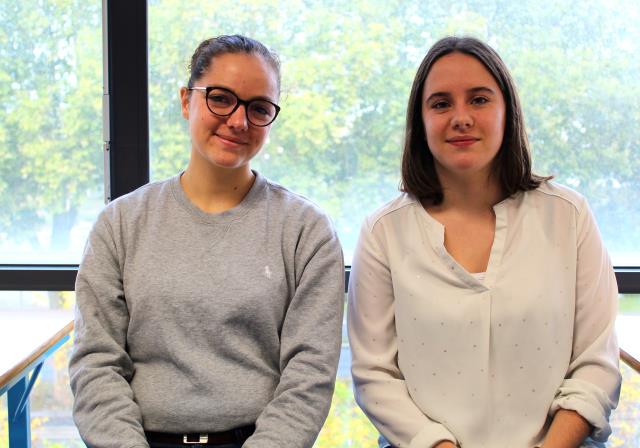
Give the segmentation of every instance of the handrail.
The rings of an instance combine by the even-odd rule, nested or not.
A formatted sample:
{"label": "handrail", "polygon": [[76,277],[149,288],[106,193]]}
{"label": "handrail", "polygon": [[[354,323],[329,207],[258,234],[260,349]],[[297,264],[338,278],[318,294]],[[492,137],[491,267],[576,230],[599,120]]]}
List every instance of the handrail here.
{"label": "handrail", "polygon": [[623,348],[620,348],[620,359],[637,373],[640,374],[640,360],[637,359],[630,354],[626,352]]}

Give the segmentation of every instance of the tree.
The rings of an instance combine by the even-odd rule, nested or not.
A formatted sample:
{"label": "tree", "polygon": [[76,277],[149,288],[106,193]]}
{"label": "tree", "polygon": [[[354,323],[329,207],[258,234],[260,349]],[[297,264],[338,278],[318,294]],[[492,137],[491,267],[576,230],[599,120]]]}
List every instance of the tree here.
{"label": "tree", "polygon": [[[640,61],[637,57],[640,39],[640,4],[635,0],[541,2],[537,0],[465,0],[457,3],[440,0],[326,0],[267,0],[209,1],[149,0],[149,76],[152,176],[156,180],[176,174],[186,166],[190,148],[187,130],[179,110],[178,89],[187,82],[190,53],[202,39],[220,34],[240,33],[255,37],[279,52],[283,67],[282,113],[273,128],[270,140],[253,164],[267,176],[317,201],[334,219],[349,259],[363,217],[397,194],[406,104],[413,77],[423,55],[439,37],[449,34],[471,34],[486,40],[500,53],[515,77],[523,104],[537,172],[551,175],[588,196],[610,250],[620,256],[640,250],[640,204],[634,197],[640,186],[640,142],[635,128],[640,121]],[[76,0],[25,0],[0,2],[0,247],[7,247],[8,241],[29,244],[35,251],[48,249],[38,234],[47,228],[54,249],[65,250],[72,227],[95,219],[86,209],[89,196],[99,196],[103,179],[101,123],[102,68],[99,3]],[[359,416],[350,403],[348,380],[340,380],[335,408],[340,415]],[[337,433],[353,431],[329,426],[319,445],[339,446]],[[376,435],[367,424],[358,419],[354,445]],[[341,426],[343,418],[332,418],[328,425]]]}
{"label": "tree", "polygon": [[180,2],[168,0],[151,3],[151,105],[154,178],[175,174],[187,164],[189,143],[180,118],[176,93],[166,94],[188,80],[187,58],[200,40],[218,34],[244,33],[267,43],[280,53],[283,63],[283,110],[272,131],[270,141],[257,158],[255,166],[275,180],[318,201],[333,216],[348,254],[353,246],[363,217],[397,194],[406,102],[415,70],[430,45],[445,34],[472,34],[486,40],[500,52],[515,76],[524,105],[537,170],[577,189],[589,197],[611,251],[621,252],[640,247],[640,230],[635,230],[640,208],[632,199],[638,187],[638,141],[630,124],[638,121],[640,102],[636,101],[638,62],[634,55],[640,35],[633,18],[640,14],[637,4],[629,0],[618,0],[614,6],[604,1],[551,3],[542,8],[536,0],[515,3],[503,0],[455,2],[350,1],[242,2]]}
{"label": "tree", "polygon": [[100,164],[101,158],[101,51],[99,3],[65,0],[38,2],[32,0],[21,2],[1,2],[0,7],[0,40],[2,44],[0,54],[0,96],[2,114],[0,121],[0,245],[9,239],[15,242],[28,241],[34,249],[43,249],[36,233],[45,222],[51,227],[51,249],[63,251],[69,243],[69,233],[77,218],[79,205],[86,201],[87,195],[97,190],[102,184]]}
{"label": "tree", "polygon": [[[274,126],[269,142],[254,163],[266,175],[320,203],[332,215],[348,253],[354,245],[362,218],[397,193],[406,103],[414,72],[429,46],[442,35],[471,33],[490,42],[499,52],[513,72],[522,97],[537,170],[579,190],[588,196],[612,252],[636,251],[640,244],[640,231],[635,227],[640,208],[632,199],[638,187],[638,142],[632,127],[640,115],[636,53],[640,32],[634,22],[640,15],[638,5],[630,0],[580,2],[549,3],[543,7],[535,0],[515,4],[505,0],[450,2],[435,0],[416,2],[369,0],[302,1],[280,2],[273,0],[229,2],[154,0],[149,3],[150,92],[152,177],[159,180],[185,168],[189,153],[188,132],[179,112],[178,88],[187,82],[189,54],[202,39],[224,33],[243,33],[262,40],[280,53],[283,64],[282,114]],[[0,126],[0,241],[27,241],[36,249],[43,245],[37,234],[45,225],[51,229],[51,248],[63,250],[68,244],[71,227],[94,216],[77,217],[89,195],[97,197],[102,184],[101,155],[101,53],[99,32],[100,4],[75,0],[30,1],[1,3],[0,95],[3,111]]]}

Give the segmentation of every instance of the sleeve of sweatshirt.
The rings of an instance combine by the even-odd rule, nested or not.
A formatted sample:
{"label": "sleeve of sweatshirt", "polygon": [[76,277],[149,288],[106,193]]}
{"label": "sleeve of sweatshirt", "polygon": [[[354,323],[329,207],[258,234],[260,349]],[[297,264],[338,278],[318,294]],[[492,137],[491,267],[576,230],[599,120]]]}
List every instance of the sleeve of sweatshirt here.
{"label": "sleeve of sweatshirt", "polygon": [[255,434],[244,443],[243,448],[304,448],[312,446],[328,414],[332,397],[341,344],[341,331],[344,301],[344,265],[340,243],[327,217],[317,217],[305,224],[295,244],[295,290],[288,306],[281,331],[280,367],[281,377],[272,399],[258,417]]}
{"label": "sleeve of sweatshirt", "polygon": [[134,373],[134,367],[126,349],[129,315],[123,288],[122,269],[124,250],[118,241],[113,223],[117,222],[117,207],[107,207],[100,216],[90,234],[76,281],[76,304],[74,348],[69,367],[71,387],[74,395],[73,416],[83,441],[91,448],[121,448],[148,447],[142,425],[141,411],[135,401],[129,383]]}

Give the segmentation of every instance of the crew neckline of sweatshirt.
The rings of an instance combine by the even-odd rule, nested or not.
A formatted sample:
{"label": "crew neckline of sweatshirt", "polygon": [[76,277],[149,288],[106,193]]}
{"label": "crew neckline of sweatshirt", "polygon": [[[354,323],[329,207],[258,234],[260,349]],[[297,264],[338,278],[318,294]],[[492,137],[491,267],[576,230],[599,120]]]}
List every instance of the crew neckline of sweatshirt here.
{"label": "crew neckline of sweatshirt", "polygon": [[170,179],[170,184],[173,195],[176,200],[184,210],[199,221],[211,225],[216,225],[240,219],[243,217],[259,203],[261,195],[267,184],[266,178],[256,171],[252,170],[255,177],[253,184],[248,192],[238,205],[228,210],[217,213],[209,213],[202,210],[198,207],[188,198],[181,185],[180,179],[184,171]]}

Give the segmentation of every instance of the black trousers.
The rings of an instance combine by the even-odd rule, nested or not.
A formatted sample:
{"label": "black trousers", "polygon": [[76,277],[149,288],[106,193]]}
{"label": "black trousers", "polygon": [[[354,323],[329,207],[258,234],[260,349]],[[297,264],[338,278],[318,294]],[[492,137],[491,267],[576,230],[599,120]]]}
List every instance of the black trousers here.
{"label": "black trousers", "polygon": [[[186,444],[175,444],[157,443],[149,442],[150,448],[204,448],[211,447],[212,445],[192,444],[184,445]],[[223,445],[215,445],[216,448],[241,448],[241,444],[225,444]]]}

